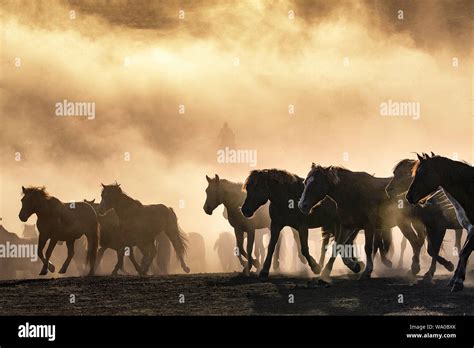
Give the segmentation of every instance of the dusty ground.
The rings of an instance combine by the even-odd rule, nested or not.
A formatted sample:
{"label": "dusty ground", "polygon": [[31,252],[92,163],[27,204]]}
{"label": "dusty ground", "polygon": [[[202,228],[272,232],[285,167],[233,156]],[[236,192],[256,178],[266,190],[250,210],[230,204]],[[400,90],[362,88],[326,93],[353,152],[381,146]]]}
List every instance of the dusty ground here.
{"label": "dusty ground", "polygon": [[[319,285],[316,281],[308,284],[308,279],[282,276],[274,276],[265,281],[253,276],[245,278],[234,272],[234,274],[202,274],[140,277],[136,276],[120,276],[74,277],[57,279],[4,281],[0,282],[0,314],[5,315],[223,315],[262,315],[285,314],[308,315],[465,315],[474,315],[474,288],[469,287],[460,293],[451,293],[447,285],[448,277],[438,277],[433,284],[421,284],[403,277],[377,278],[367,281],[357,281],[353,277],[343,276],[336,277],[330,286]],[[294,303],[289,303],[289,294],[294,294]],[[399,294],[403,295],[404,304],[398,303]],[[180,294],[184,294],[184,303],[179,303]],[[76,304],[70,303],[72,293],[75,297]]]}

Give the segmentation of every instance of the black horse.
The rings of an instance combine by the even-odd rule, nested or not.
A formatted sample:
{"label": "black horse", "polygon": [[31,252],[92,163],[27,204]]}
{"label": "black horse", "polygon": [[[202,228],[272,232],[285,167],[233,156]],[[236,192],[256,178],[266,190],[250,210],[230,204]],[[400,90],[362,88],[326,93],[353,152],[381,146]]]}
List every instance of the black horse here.
{"label": "black horse", "polygon": [[422,156],[418,155],[418,160],[413,167],[413,174],[414,178],[406,195],[406,199],[413,204],[426,201],[427,197],[438,191],[438,187],[442,187],[456,210],[456,214],[460,225],[468,231],[467,239],[460,254],[460,258],[454,275],[449,284],[452,286],[452,291],[459,291],[463,289],[463,283],[465,278],[466,266],[469,257],[474,247],[474,168],[467,163],[456,161],[440,156],[423,154]]}
{"label": "black horse", "polygon": [[[271,237],[266,258],[260,274],[261,277],[268,277],[272,257],[281,229],[287,225],[298,230],[301,244],[301,251],[314,273],[319,274],[321,270],[320,266],[309,253],[308,242],[308,229],[322,227],[322,231],[328,231],[335,236],[338,243],[356,233],[343,234],[340,230],[340,222],[336,206],[333,201],[327,200],[313,210],[309,216],[302,214],[297,207],[297,202],[304,188],[303,179],[284,170],[272,169],[252,171],[246,180],[244,186],[247,195],[241,210],[244,216],[251,217],[259,207],[270,201],[269,209],[271,220]],[[360,264],[348,257],[343,259],[346,265],[355,272],[360,272]],[[331,261],[325,269],[329,274],[332,266]]]}

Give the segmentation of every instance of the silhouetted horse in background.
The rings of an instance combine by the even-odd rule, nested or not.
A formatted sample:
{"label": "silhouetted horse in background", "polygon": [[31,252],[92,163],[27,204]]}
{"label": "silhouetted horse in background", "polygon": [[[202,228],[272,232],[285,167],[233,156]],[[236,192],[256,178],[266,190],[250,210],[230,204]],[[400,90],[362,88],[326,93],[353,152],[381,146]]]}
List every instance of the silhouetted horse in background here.
{"label": "silhouetted horse in background", "polygon": [[[356,230],[363,229],[365,236],[365,251],[367,259],[367,265],[360,279],[370,278],[373,268],[373,255],[382,242],[388,240],[385,235],[396,224],[404,234],[409,234],[403,231],[411,228],[410,223],[400,218],[396,205],[396,200],[389,199],[386,194],[385,189],[391,178],[377,178],[364,172],[353,172],[344,168],[331,166],[327,167],[318,166],[313,163],[311,168],[304,182],[304,190],[298,205],[302,212],[307,213],[317,204],[327,197],[335,201],[343,227],[350,230]],[[387,250],[384,246],[381,250],[382,260],[386,266],[391,266],[390,262],[382,257]]]}
{"label": "silhouetted horse in background", "polygon": [[[49,271],[54,272],[55,268],[53,264],[49,261],[52,253],[58,241],[65,241],[68,249],[68,255],[59,273],[65,273],[74,255],[74,241],[84,235],[86,236],[88,243],[88,256],[87,260],[90,267],[89,275],[93,275],[94,271],[99,240],[99,226],[96,213],[90,205],[84,202],[64,203],[55,197],[49,195],[44,188],[32,187],[26,188],[22,186],[23,196],[21,200],[22,207],[18,217],[22,222],[26,222],[31,215],[37,214],[37,227],[39,232],[38,245],[38,256],[43,261],[43,266],[40,275],[45,275]],[[43,250],[48,239],[50,241],[45,256],[43,256]]]}
{"label": "silhouetted horse in background", "polygon": [[[219,205],[223,204],[227,212],[227,218],[234,230],[236,238],[236,242],[239,252],[238,254],[239,260],[244,267],[244,272],[248,274],[252,266],[247,267],[248,263],[243,262],[242,256],[249,260],[248,254],[252,255],[253,246],[254,242],[260,246],[256,249],[263,249],[263,233],[255,233],[257,229],[264,229],[270,228],[270,218],[267,205],[256,211],[255,215],[251,218],[244,217],[240,209],[245,199],[245,192],[242,192],[242,183],[234,183],[225,179],[220,179],[217,173],[213,179],[207,176],[208,186],[206,189],[206,200],[203,208],[206,213],[210,215]],[[280,245],[278,245],[277,251],[274,262],[276,262],[275,268],[278,269]],[[247,252],[243,246],[244,232],[247,232]],[[249,263],[259,269],[258,255],[256,255],[257,261]],[[293,231],[298,244],[299,238],[293,229]]]}
{"label": "silhouetted horse in background", "polygon": [[137,246],[143,254],[143,257],[140,268],[140,274],[146,274],[148,269],[156,254],[155,239],[159,233],[164,232],[170,240],[175,250],[181,266],[184,271],[188,274],[189,270],[185,262],[184,257],[187,247],[185,234],[180,229],[176,215],[172,209],[162,204],[144,205],[139,201],[132,198],[122,191],[119,184],[106,185],[102,184],[101,201],[98,209],[101,213],[113,208],[118,215],[123,232],[127,237],[128,243],[130,247]]}
{"label": "silhouetted horse in background", "polygon": [[[297,207],[297,202],[303,191],[303,179],[284,170],[272,169],[252,171],[246,180],[244,186],[247,195],[241,210],[244,216],[251,217],[258,208],[270,201],[269,209],[271,220],[271,237],[266,258],[260,274],[261,277],[268,277],[272,256],[282,228],[288,226],[295,228],[299,234],[302,252],[314,274],[319,274],[321,270],[320,266],[309,253],[308,240],[308,229],[322,227],[323,231],[329,231],[339,242],[340,231],[340,223],[336,206],[332,201],[326,200],[309,215],[302,214]],[[351,258],[343,258],[344,263],[355,272],[360,271],[360,265]],[[329,273],[332,266],[331,261],[328,265]]]}
{"label": "silhouetted horse in background", "polygon": [[437,194],[432,196],[423,206],[412,206],[405,204],[406,200],[403,196],[407,191],[412,181],[412,169],[416,161],[409,159],[405,159],[396,164],[393,171],[394,176],[386,188],[387,194],[392,197],[397,197],[403,202],[398,206],[405,211],[412,222],[419,221],[423,226],[418,224],[417,228],[426,227],[426,231],[428,243],[428,252],[432,259],[430,269],[425,273],[424,279],[431,280],[436,270],[436,262],[441,263],[444,267],[450,271],[454,270],[453,264],[439,255],[439,251],[441,246],[447,229],[454,229],[456,232],[456,247],[459,252],[462,233],[462,228],[457,220],[454,208],[444,193],[440,190]]}
{"label": "silhouetted horse in background", "polygon": [[474,168],[467,163],[456,161],[440,156],[423,154],[422,156],[417,155],[418,160],[413,167],[413,174],[414,178],[406,195],[406,199],[413,204],[417,204],[422,201],[437,191],[441,186],[455,208],[457,217],[460,225],[468,231],[467,238],[462,249],[456,270],[449,284],[452,286],[452,291],[459,291],[463,289],[463,283],[465,278],[466,266],[469,257],[474,247]]}
{"label": "silhouetted horse in background", "polygon": [[234,253],[234,238],[230,232],[220,232],[219,236],[214,245],[213,249],[217,252],[220,263],[224,272],[231,272],[236,270],[237,264],[237,259]]}

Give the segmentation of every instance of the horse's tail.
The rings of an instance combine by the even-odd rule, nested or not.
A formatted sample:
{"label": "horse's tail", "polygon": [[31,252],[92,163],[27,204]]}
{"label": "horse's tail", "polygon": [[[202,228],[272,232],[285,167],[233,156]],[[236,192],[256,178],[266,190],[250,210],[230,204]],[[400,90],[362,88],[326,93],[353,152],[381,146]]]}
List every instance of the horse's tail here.
{"label": "horse's tail", "polygon": [[170,213],[170,219],[167,227],[165,231],[173,246],[183,269],[187,274],[190,271],[184,260],[185,255],[188,247],[188,242],[186,236],[184,232],[181,228],[178,223],[177,217],[173,209],[169,207]]}
{"label": "horse's tail", "polygon": [[86,267],[89,266],[90,270],[89,275],[93,275],[95,271],[96,261],[97,254],[99,245],[100,225],[101,224],[97,223],[97,226],[94,232],[87,236],[88,245],[87,246],[87,258]]}

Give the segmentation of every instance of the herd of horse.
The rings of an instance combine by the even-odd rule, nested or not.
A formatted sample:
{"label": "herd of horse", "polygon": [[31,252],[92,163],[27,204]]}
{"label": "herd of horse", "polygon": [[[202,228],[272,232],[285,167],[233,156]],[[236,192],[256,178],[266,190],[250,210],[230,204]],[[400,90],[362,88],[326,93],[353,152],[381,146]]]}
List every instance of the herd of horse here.
{"label": "herd of horse", "polygon": [[[437,262],[449,271],[454,271],[454,265],[439,254],[446,230],[456,230],[456,248],[460,249],[462,230],[467,230],[467,238],[460,253],[457,268],[449,284],[453,291],[462,290],[469,256],[474,247],[474,168],[466,163],[431,154],[422,154],[416,160],[404,159],[395,165],[392,178],[379,178],[364,172],[356,172],[337,166],[324,167],[313,163],[305,179],[287,171],[276,169],[252,170],[243,184],[221,179],[216,173],[215,178],[207,177],[206,200],[202,209],[210,216],[219,205],[224,205],[224,216],[234,229],[236,245],[233,260],[238,259],[246,276],[254,266],[262,277],[268,277],[271,265],[278,270],[280,232],[285,226],[292,229],[301,262],[307,263],[314,275],[321,273],[320,281],[329,281],[334,262],[339,255],[345,265],[354,273],[361,273],[361,279],[369,279],[374,268],[373,257],[378,252],[384,265],[391,268],[389,250],[393,243],[391,229],[397,226],[414,250],[410,272],[415,276],[420,270],[420,252],[426,239],[428,243],[428,253],[432,260],[430,268],[424,275],[424,279],[429,281],[433,278]],[[50,259],[56,244],[64,240],[68,250],[67,257],[59,272],[65,273],[74,255],[74,241],[84,235],[87,240],[87,262],[91,276],[100,262],[104,251],[109,248],[116,252],[118,259],[112,274],[123,271],[124,255],[128,256],[139,274],[145,275],[154,259],[169,255],[165,246],[171,243],[183,272],[190,271],[185,259],[188,243],[187,237],[180,227],[174,210],[162,204],[145,205],[125,193],[119,184],[102,185],[101,202],[88,201],[65,203],[47,193],[44,187],[23,187],[22,207],[18,217],[25,223],[32,214],[37,214],[38,242],[38,253],[42,266],[40,276],[56,270]],[[335,245],[352,246],[357,235],[363,230],[365,238],[366,265],[351,253],[334,252],[324,266],[325,251],[332,238]],[[311,255],[308,244],[308,231],[314,228],[322,228],[321,256],[318,263]],[[231,234],[222,234],[214,247],[222,261],[225,257],[218,244],[231,242]],[[134,247],[138,248],[143,256],[140,263],[136,261],[133,252]],[[270,237],[268,248],[264,247],[263,236],[269,229]],[[228,258],[224,270],[231,269],[232,258]],[[48,240],[46,254],[42,254]]]}

